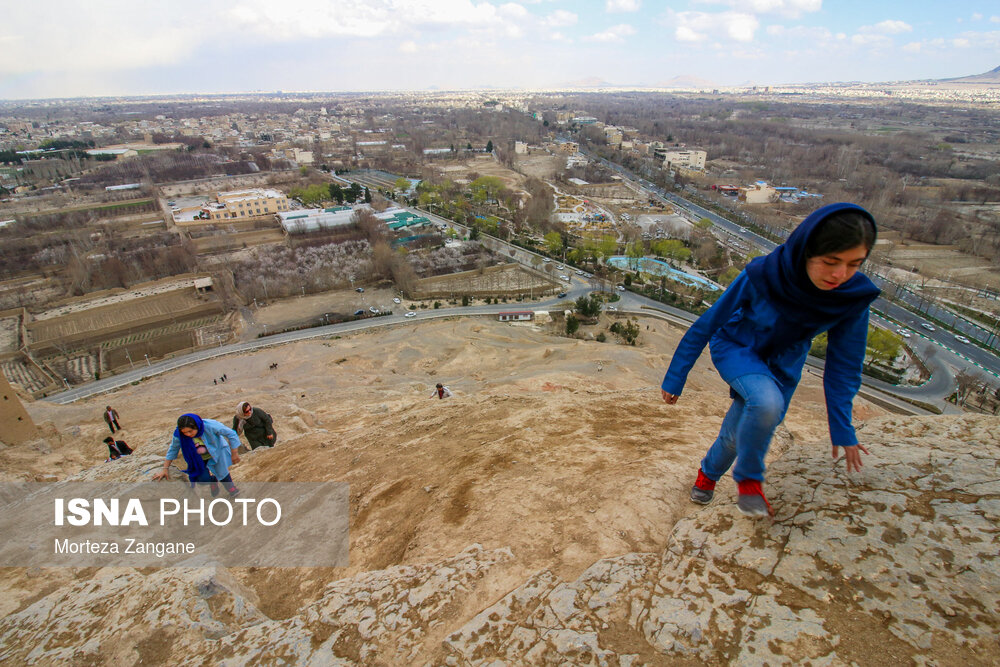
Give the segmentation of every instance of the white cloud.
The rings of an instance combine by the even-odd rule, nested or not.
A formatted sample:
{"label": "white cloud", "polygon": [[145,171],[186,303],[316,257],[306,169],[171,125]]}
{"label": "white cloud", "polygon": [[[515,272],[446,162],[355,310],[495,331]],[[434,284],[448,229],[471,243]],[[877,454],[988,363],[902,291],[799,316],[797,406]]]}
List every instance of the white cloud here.
{"label": "white cloud", "polygon": [[707,13],[699,12],[681,12],[668,14],[667,25],[673,25],[676,37],[679,41],[688,42],[702,42],[722,36],[726,37],[730,40],[740,42],[749,42],[753,40],[754,34],[759,26],[759,21],[754,15],[738,12]]}
{"label": "white cloud", "polygon": [[971,18],[973,19],[971,20],[977,21],[982,20],[983,16],[983,15],[977,12],[972,14]]}
{"label": "white cloud", "polygon": [[996,15],[990,17],[989,21],[993,23],[1000,23],[1000,16]]}
{"label": "white cloud", "polygon": [[611,13],[636,12],[641,8],[641,0],[606,0],[606,4],[605,8],[606,12]]}
{"label": "white cloud", "polygon": [[904,52],[916,54],[922,51],[922,42],[910,42],[901,47]]}
{"label": "white cloud", "polygon": [[401,43],[398,48],[398,51],[402,53],[417,53],[418,49],[417,45],[413,40],[408,40]]}
{"label": "white cloud", "polygon": [[851,40],[855,45],[864,46],[888,46],[892,43],[889,37],[880,34],[868,33],[860,33],[852,36]]}
{"label": "white cloud", "polygon": [[781,25],[769,25],[766,29],[766,33],[771,36],[777,37],[788,38],[797,42],[806,43],[814,46],[818,43],[827,42],[834,39],[834,34],[826,28],[822,27],[818,27],[798,26],[788,27]]}
{"label": "white cloud", "polygon": [[598,42],[623,42],[625,37],[635,34],[636,30],[631,25],[625,24],[620,24],[611,27],[603,31],[584,38],[585,41]]}
{"label": "white cloud", "polygon": [[859,28],[859,32],[867,34],[874,34],[887,35],[900,34],[906,32],[910,32],[913,30],[912,26],[902,21],[896,20],[886,20],[874,25],[868,26],[863,26]]}
{"label": "white cloud", "polygon": [[780,15],[786,18],[797,18],[806,13],[816,12],[822,9],[822,0],[699,0],[703,4],[711,4],[724,5],[740,11],[755,14],[773,14]]}
{"label": "white cloud", "polygon": [[544,23],[549,26],[555,27],[575,25],[578,21],[578,15],[569,11],[560,9],[553,12],[544,18]]}

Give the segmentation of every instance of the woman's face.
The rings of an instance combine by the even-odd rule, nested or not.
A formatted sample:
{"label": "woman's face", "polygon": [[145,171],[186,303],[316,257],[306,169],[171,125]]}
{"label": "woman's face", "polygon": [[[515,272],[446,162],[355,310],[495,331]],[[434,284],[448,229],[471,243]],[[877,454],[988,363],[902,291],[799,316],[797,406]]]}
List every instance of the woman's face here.
{"label": "woman's face", "polygon": [[245,405],[243,411],[243,415],[246,416],[250,416],[252,413],[252,406],[248,405]]}
{"label": "woman's face", "polygon": [[186,437],[193,438],[197,436],[197,429],[192,427],[186,427],[179,429],[180,433]]}
{"label": "woman's face", "polygon": [[813,257],[807,260],[806,269],[807,275],[815,286],[820,290],[827,291],[835,289],[851,278],[859,269],[868,255],[868,250],[865,245],[861,244],[853,248],[834,253]]}

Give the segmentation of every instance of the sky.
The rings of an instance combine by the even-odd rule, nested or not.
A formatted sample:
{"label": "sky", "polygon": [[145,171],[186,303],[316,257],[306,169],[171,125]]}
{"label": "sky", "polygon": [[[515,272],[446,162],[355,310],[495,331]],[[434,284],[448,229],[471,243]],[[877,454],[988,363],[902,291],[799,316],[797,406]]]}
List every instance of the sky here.
{"label": "sky", "polygon": [[91,96],[292,91],[413,91],[493,88],[550,89],[590,80],[622,86],[658,86],[678,77],[694,77],[714,86],[759,85],[853,81],[878,82],[963,76],[986,72],[1000,65],[1000,2],[989,0],[526,0],[515,2],[484,0],[219,0],[38,0],[7,3],[0,25],[0,99]]}

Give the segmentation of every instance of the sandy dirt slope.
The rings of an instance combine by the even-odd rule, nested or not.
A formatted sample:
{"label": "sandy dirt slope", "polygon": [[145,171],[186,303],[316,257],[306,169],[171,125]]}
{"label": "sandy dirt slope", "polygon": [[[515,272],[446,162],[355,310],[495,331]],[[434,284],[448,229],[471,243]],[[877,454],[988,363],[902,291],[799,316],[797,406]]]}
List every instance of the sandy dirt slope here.
{"label": "sandy dirt slope", "polygon": [[[677,406],[664,406],[657,387],[681,332],[659,321],[644,321],[639,347],[567,339],[537,327],[458,318],[324,341],[309,341],[207,362],[146,381],[110,395],[67,406],[38,402],[27,405],[36,423],[46,423],[46,439],[36,447],[0,449],[0,470],[5,479],[55,479],[92,467],[90,478],[148,475],[159,459],[107,464],[101,408],[110,403],[121,413],[125,439],[142,455],[163,455],[178,414],[190,411],[229,422],[235,405],[244,398],[273,414],[280,441],[275,449],[254,451],[233,469],[234,479],[273,481],[345,481],[351,484],[351,563],[349,568],[280,570],[236,568],[225,574],[252,596],[264,617],[281,620],[319,599],[330,582],[393,566],[431,563],[456,556],[472,544],[510,551],[472,593],[448,607],[446,624],[454,628],[543,568],[570,581],[599,559],[632,552],[661,552],[677,521],[698,510],[686,500],[694,472],[728,405],[727,389],[703,356]],[[7,570],[0,577],[4,613],[16,612],[61,587],[97,576],[92,570]],[[827,430],[819,380],[808,374],[776,439],[772,457],[801,442],[822,442]],[[445,401],[429,398],[435,382],[447,383],[456,397]],[[862,420],[882,412],[860,400],[855,415]],[[734,495],[732,482],[723,482],[719,496]],[[229,381],[216,387],[211,380],[226,373]],[[147,656],[170,654],[166,647]]]}

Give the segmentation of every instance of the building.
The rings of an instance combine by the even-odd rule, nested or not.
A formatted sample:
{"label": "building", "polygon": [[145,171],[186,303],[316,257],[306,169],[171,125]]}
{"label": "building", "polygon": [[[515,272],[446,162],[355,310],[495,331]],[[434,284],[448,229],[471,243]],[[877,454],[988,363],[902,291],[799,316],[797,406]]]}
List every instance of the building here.
{"label": "building", "polygon": [[531,321],[533,317],[533,311],[509,311],[507,312],[502,312],[498,313],[498,320],[502,322],[511,321]]}
{"label": "building", "polygon": [[693,169],[704,170],[707,154],[705,151],[698,150],[674,149],[656,149],[653,154],[663,158],[663,169],[672,169],[678,167],[685,167]]}
{"label": "building", "polygon": [[[278,213],[277,218],[284,231],[289,235],[336,228],[355,224],[354,212],[362,210],[373,210],[366,203],[355,206],[340,206],[323,209],[309,209]],[[382,212],[375,213],[375,217],[385,222],[390,230],[394,231],[412,227],[422,227],[431,225],[430,219],[398,207],[392,207]]]}
{"label": "building", "polygon": [[524,142],[519,141],[515,141],[515,154],[528,154],[528,145]]}
{"label": "building", "polygon": [[610,146],[616,148],[621,146],[623,138],[623,133],[618,127],[608,126],[605,130],[606,143]]}
{"label": "building", "polygon": [[739,191],[738,199],[747,204],[763,204],[776,202],[779,198],[779,194],[777,190],[763,181],[757,181],[753,185],[741,187]]}
{"label": "building", "polygon": [[216,193],[216,202],[198,206],[183,208],[172,210],[174,222],[178,224],[202,224],[207,221],[247,219],[274,215],[289,210],[289,204],[286,196],[279,191],[271,189],[249,189],[245,190]]}

